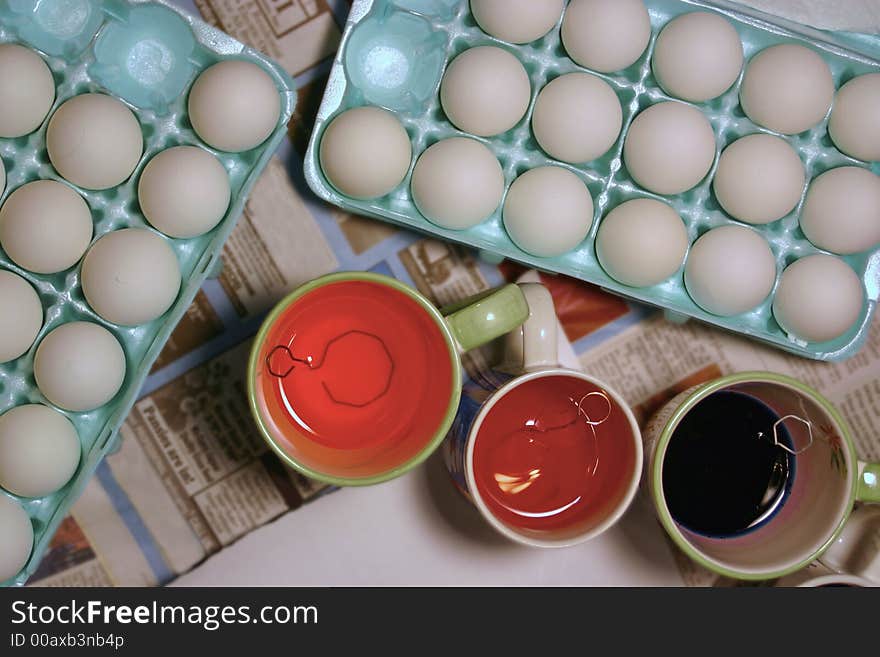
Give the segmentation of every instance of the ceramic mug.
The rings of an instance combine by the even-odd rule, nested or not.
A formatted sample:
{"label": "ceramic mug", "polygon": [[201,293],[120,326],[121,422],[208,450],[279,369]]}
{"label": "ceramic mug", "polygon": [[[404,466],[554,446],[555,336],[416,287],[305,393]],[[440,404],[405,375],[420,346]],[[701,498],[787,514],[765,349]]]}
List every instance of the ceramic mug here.
{"label": "ceramic mug", "polygon": [[874,588],[878,586],[871,581],[858,577],[849,575],[832,573],[807,580],[799,584],[798,587],[810,588],[841,587],[864,588]]}
{"label": "ceramic mug", "polygon": [[[666,404],[644,427],[647,481],[659,520],[676,545],[697,563],[724,576],[747,580],[775,579],[799,570],[821,557],[840,539],[850,542],[864,539],[846,531],[855,502],[880,502],[880,464],[868,464],[858,461],[848,425],[834,406],[814,389],[790,377],[768,372],[748,372],[728,376],[687,390]],[[791,442],[792,478],[785,498],[769,517],[747,531],[728,536],[708,536],[689,529],[675,520],[667,504],[663,484],[664,460],[672,437],[680,423],[702,400],[719,391],[731,391],[753,396],[769,407],[784,425]]]}
{"label": "ceramic mug", "polygon": [[383,275],[359,272],[330,274],[298,288],[278,304],[265,319],[252,347],[248,371],[248,391],[251,410],[259,430],[271,448],[289,465],[309,477],[334,485],[372,485],[399,476],[425,460],[443,440],[454,418],[461,392],[461,354],[513,330],[529,316],[525,297],[516,285],[506,285],[444,316],[427,298],[403,283]]}
{"label": "ceramic mug", "polygon": [[843,588],[847,587],[864,588],[873,588],[878,587],[877,583],[864,577],[845,573],[838,573],[819,562],[815,562],[809,566],[778,580],[773,586],[784,588],[802,587],[807,588],[817,588],[832,587]]}
{"label": "ceramic mug", "polygon": [[[550,293],[539,283],[520,284],[532,312],[524,325],[507,336],[502,365],[466,384],[455,421],[442,449],[446,465],[455,484],[494,529],[512,541],[532,547],[566,547],[591,539],[614,525],[627,510],[637,490],[642,466],[642,444],[636,419],[622,398],[605,384],[577,371],[560,367],[557,358],[557,321]],[[577,505],[582,495],[590,494],[590,505]],[[552,387],[552,398],[544,399]],[[553,489],[558,485],[560,498]],[[571,485],[570,492],[560,492]]]}
{"label": "ceramic mug", "polygon": [[880,586],[880,553],[876,546],[876,541],[880,534],[880,507],[873,505],[862,505],[854,510],[841,532],[818,561],[777,581],[774,586],[781,587],[856,587],[871,588]]}

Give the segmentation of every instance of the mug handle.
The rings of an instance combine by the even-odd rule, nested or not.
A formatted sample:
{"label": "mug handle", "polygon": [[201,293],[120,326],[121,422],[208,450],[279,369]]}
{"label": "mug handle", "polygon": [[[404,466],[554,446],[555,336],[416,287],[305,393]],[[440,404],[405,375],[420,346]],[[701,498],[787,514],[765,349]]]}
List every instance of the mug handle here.
{"label": "mug handle", "polygon": [[854,575],[880,584],[880,555],[870,539],[871,535],[880,531],[880,507],[873,506],[880,501],[880,464],[859,462],[858,467],[859,475],[856,496],[856,501],[868,504],[853,511],[840,534],[819,559],[823,565],[835,572]]}
{"label": "mug handle", "polygon": [[553,298],[548,289],[543,284],[530,282],[518,284],[528,303],[530,313],[529,317],[521,327],[512,331],[506,336],[504,345],[503,362],[498,368],[502,371],[515,374],[526,373],[549,368],[559,367],[557,328],[558,324]]}
{"label": "mug handle", "polygon": [[880,556],[872,539],[880,530],[880,508],[873,506],[863,506],[853,511],[843,530],[819,560],[823,566],[835,572],[856,576],[880,586]]}
{"label": "mug handle", "polygon": [[465,352],[487,343],[519,327],[529,316],[529,306],[521,289],[516,284],[509,284],[481,296],[465,307],[453,306],[451,314],[446,314],[446,321],[461,351]]}
{"label": "mug handle", "polygon": [[859,476],[856,498],[859,502],[873,503],[880,503],[880,463],[872,463],[858,462]]}

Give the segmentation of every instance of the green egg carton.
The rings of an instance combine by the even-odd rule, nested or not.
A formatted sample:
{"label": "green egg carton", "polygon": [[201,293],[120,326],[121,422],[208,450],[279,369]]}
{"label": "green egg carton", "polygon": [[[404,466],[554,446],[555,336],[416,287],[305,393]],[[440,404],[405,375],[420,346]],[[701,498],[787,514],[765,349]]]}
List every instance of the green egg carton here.
{"label": "green egg carton", "polygon": [[[607,155],[580,167],[553,160],[540,149],[529,127],[536,94],[555,76],[583,70],[568,57],[560,38],[559,25],[541,40],[517,47],[485,34],[472,17],[467,0],[355,0],[329,79],[305,161],[306,179],[318,196],[353,213],[371,216],[480,249],[490,260],[511,259],[543,271],[560,273],[591,282],[619,295],[665,309],[671,319],[693,318],[760,340],[801,356],[819,360],[842,360],[856,353],[866,338],[880,292],[880,250],[844,257],[863,281],[866,295],[858,322],[843,337],[824,343],[806,343],[786,334],[772,316],[771,297],[754,311],[733,317],[718,317],[699,308],[686,292],[682,269],[673,278],[650,288],[633,288],[614,281],[600,266],[593,246],[601,218],[620,203],[637,197],[656,198],[670,203],[684,219],[691,243],[708,230],[721,225],[738,223],[723,212],[710,187],[720,151],[743,135],[768,131],[749,121],[739,105],[740,80],[720,98],[696,105],[708,117],[716,135],[716,158],[711,171],[697,187],[680,195],[665,198],[643,190],[631,179],[622,160],[623,143],[634,116],[650,105],[674,98],[662,91],[652,73],[651,60],[657,34],[674,16],[695,11],[711,11],[727,17],[741,35],[746,62],[761,49],[780,43],[801,43],[819,52],[830,66],[837,88],[856,75],[880,71],[880,38],[869,35],[822,32],[725,1],[646,0],[653,30],[649,47],[634,65],[614,75],[591,72],[608,82],[620,97],[624,115],[623,131]],[[532,97],[527,115],[511,131],[489,139],[477,138],[494,152],[502,165],[507,186],[527,169],[550,164],[570,170],[585,182],[594,198],[595,216],[589,235],[577,249],[558,257],[540,258],[522,251],[509,239],[502,222],[501,207],[481,225],[462,231],[443,229],[424,218],[414,205],[409,187],[413,164],[426,148],[444,138],[467,135],[448,122],[439,100],[439,85],[447,63],[466,49],[483,45],[499,46],[514,54],[524,65],[531,79]],[[320,169],[318,147],[326,125],[340,112],[361,105],[378,105],[396,113],[412,139],[414,158],[407,176],[398,188],[382,199],[361,201],[344,196],[331,186]],[[809,132],[784,138],[796,149],[806,167],[808,181],[829,169],[844,165],[862,166],[880,174],[880,167],[849,158],[835,149],[827,133],[827,120]],[[777,275],[795,260],[820,251],[807,240],[797,224],[803,198],[795,210],[779,221],[754,228],[768,240],[777,261]]]}
{"label": "green egg carton", "polygon": [[[44,324],[34,344],[24,356],[0,365],[0,414],[16,406],[29,403],[50,404],[37,389],[33,374],[33,355],[44,335],[62,323],[84,319],[103,325],[117,337],[125,352],[127,371],[122,389],[110,403],[88,413],[63,412],[75,425],[82,445],[82,458],[74,477],[63,489],[47,497],[29,500],[0,491],[20,503],[32,520],[35,538],[33,552],[22,571],[3,584],[22,585],[35,570],[53,533],[106,454],[114,449],[119,439],[118,430],[127,415],[150,368],[207,276],[218,268],[221,249],[243,209],[248,193],[284,136],[297,99],[292,79],[279,65],[231,37],[165,3],[134,0],[6,0],[0,3],[0,43],[17,42],[39,52],[50,67],[56,84],[56,98],[49,116],[66,100],[81,93],[102,92],[120,99],[130,107],[143,127],[144,153],[133,175],[118,187],[97,192],[74,187],[90,206],[94,222],[94,240],[113,230],[130,227],[150,228],[140,211],[135,190],[145,164],[161,150],[178,145],[198,145],[217,157],[229,174],[232,196],[225,218],[210,232],[192,239],[172,239],[163,235],[176,254],[182,274],[181,290],[173,306],[159,319],[134,327],[115,326],[101,319],[86,303],[79,283],[80,265],[54,275],[37,275],[18,267],[0,250],[0,268],[17,273],[31,284],[43,302]],[[262,67],[274,81],[281,96],[281,115],[273,134],[257,148],[241,153],[219,152],[201,141],[190,125],[186,108],[188,89],[201,70],[226,59],[248,60]],[[13,139],[0,139],[0,154],[8,176],[0,204],[20,185],[39,179],[63,180],[50,165],[45,144],[47,119],[35,133]]]}

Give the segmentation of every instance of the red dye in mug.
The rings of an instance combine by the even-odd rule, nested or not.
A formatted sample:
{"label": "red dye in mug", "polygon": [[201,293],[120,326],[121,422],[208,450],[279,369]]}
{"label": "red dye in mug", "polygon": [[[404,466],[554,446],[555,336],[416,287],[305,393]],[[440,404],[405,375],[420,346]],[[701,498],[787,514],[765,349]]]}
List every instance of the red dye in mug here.
{"label": "red dye in mug", "polygon": [[292,303],[276,321],[266,336],[256,400],[264,416],[270,418],[281,448],[304,465],[326,472],[336,471],[337,476],[359,477],[390,470],[412,458],[431,440],[449,409],[455,358],[436,319],[413,298],[388,285],[366,281],[342,281],[317,287]]}
{"label": "red dye in mug", "polygon": [[623,410],[600,388],[580,378],[569,376],[546,376],[526,381],[504,394],[486,414],[476,436],[473,455],[473,470],[480,496],[493,515],[512,528],[545,531],[575,528],[586,530],[602,521],[627,493],[636,459],[631,426]]}

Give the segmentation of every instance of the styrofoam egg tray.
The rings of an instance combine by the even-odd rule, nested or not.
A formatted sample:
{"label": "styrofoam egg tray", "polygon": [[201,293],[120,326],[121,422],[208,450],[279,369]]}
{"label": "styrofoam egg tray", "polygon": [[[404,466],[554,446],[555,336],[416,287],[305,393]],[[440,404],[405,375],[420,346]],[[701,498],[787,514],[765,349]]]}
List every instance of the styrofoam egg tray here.
{"label": "styrofoam egg tray", "polygon": [[[121,186],[97,192],[76,188],[90,206],[94,222],[93,241],[112,230],[129,227],[150,227],[140,212],[136,194],[138,178],[146,162],[163,149],[178,145],[197,145],[216,156],[229,174],[232,196],[226,215],[212,231],[193,239],[166,239],[178,258],[182,277],[180,293],[170,310],[154,321],[134,327],[119,327],[102,320],[86,303],[79,282],[79,265],[59,274],[37,275],[18,267],[0,250],[0,268],[17,273],[31,284],[43,302],[44,324],[30,352],[17,359],[0,365],[0,414],[25,403],[49,404],[36,387],[33,375],[33,356],[43,336],[62,323],[83,319],[103,325],[117,337],[125,352],[127,371],[122,389],[110,403],[87,413],[64,412],[78,430],[83,455],[75,476],[63,489],[45,498],[23,499],[0,490],[20,503],[32,520],[35,534],[34,550],[24,569],[5,584],[22,584],[37,567],[47,543],[103,457],[114,448],[117,431],[127,415],[152,364],[208,274],[218,265],[221,248],[241,213],[252,186],[285,135],[296,97],[292,80],[279,65],[227,35],[165,3],[130,0],[11,0],[0,4],[0,43],[17,42],[38,52],[48,64],[56,82],[56,98],[49,117],[59,105],[76,94],[99,91],[121,99],[132,109],[143,129],[144,153],[133,175]],[[186,111],[187,92],[200,71],[224,59],[244,59],[260,66],[273,78],[281,97],[281,115],[273,134],[257,148],[241,153],[220,152],[203,143],[192,129]],[[0,204],[20,185],[42,178],[63,181],[48,161],[45,140],[47,120],[34,133],[14,139],[0,139],[0,154],[8,174]]]}
{"label": "styrofoam egg tray", "polygon": [[[665,309],[674,319],[691,317],[763,341],[799,355],[820,360],[840,360],[854,354],[865,339],[880,293],[880,250],[843,257],[864,281],[865,298],[858,322],[845,335],[826,343],[803,343],[784,333],[770,311],[773,296],[753,311],[733,317],[712,316],[695,304],[684,287],[683,268],[672,278],[651,288],[632,288],[609,278],[597,260],[594,242],[601,218],[617,205],[634,198],[647,197],[668,201],[685,220],[691,243],[708,230],[721,225],[739,223],[723,212],[710,187],[720,151],[743,135],[767,131],[746,118],[738,102],[741,79],[721,97],[696,106],[706,114],[716,134],[716,158],[712,170],[696,188],[677,196],[662,197],[643,190],[631,179],[622,160],[623,144],[633,118],[650,104],[675,99],[662,91],[652,74],[651,59],[657,34],[674,16],[699,10],[721,13],[735,26],[742,40],[746,62],[758,51],[778,43],[799,43],[818,51],[830,66],[837,88],[856,75],[880,71],[880,37],[824,32],[787,22],[729,2],[689,0],[646,0],[652,24],[652,41],[637,63],[617,74],[607,75],[588,71],[607,81],[618,94],[624,111],[623,131],[614,147],[603,157],[580,167],[553,160],[540,149],[530,129],[535,97],[549,81],[562,74],[583,70],[568,57],[560,39],[559,25],[544,38],[521,47],[508,44],[485,34],[473,19],[467,0],[355,0],[330,77],[305,161],[307,182],[319,196],[354,213],[375,217],[478,248],[491,258],[508,258],[545,271],[561,273],[594,283],[615,293]],[[441,139],[465,135],[447,120],[439,100],[440,80],[449,61],[465,50],[480,45],[497,45],[516,55],[531,77],[532,98],[529,110],[514,130],[488,139],[477,138],[491,149],[501,162],[508,187],[525,170],[548,164],[561,166],[581,177],[594,197],[595,217],[589,235],[576,250],[555,258],[538,258],[519,249],[507,235],[500,216],[503,202],[494,215],[480,225],[463,231],[448,230],[431,223],[418,212],[409,190],[413,164],[424,150]],[[344,110],[363,105],[378,105],[395,113],[411,137],[414,156],[409,173],[397,189],[381,199],[362,201],[343,196],[328,183],[319,165],[318,146],[327,123]],[[786,138],[805,163],[808,182],[825,171],[842,165],[871,166],[839,153],[828,136],[827,120],[808,132]],[[769,242],[777,260],[777,277],[794,260],[821,251],[808,241],[797,224],[803,197],[796,210],[777,222],[755,227]]]}

